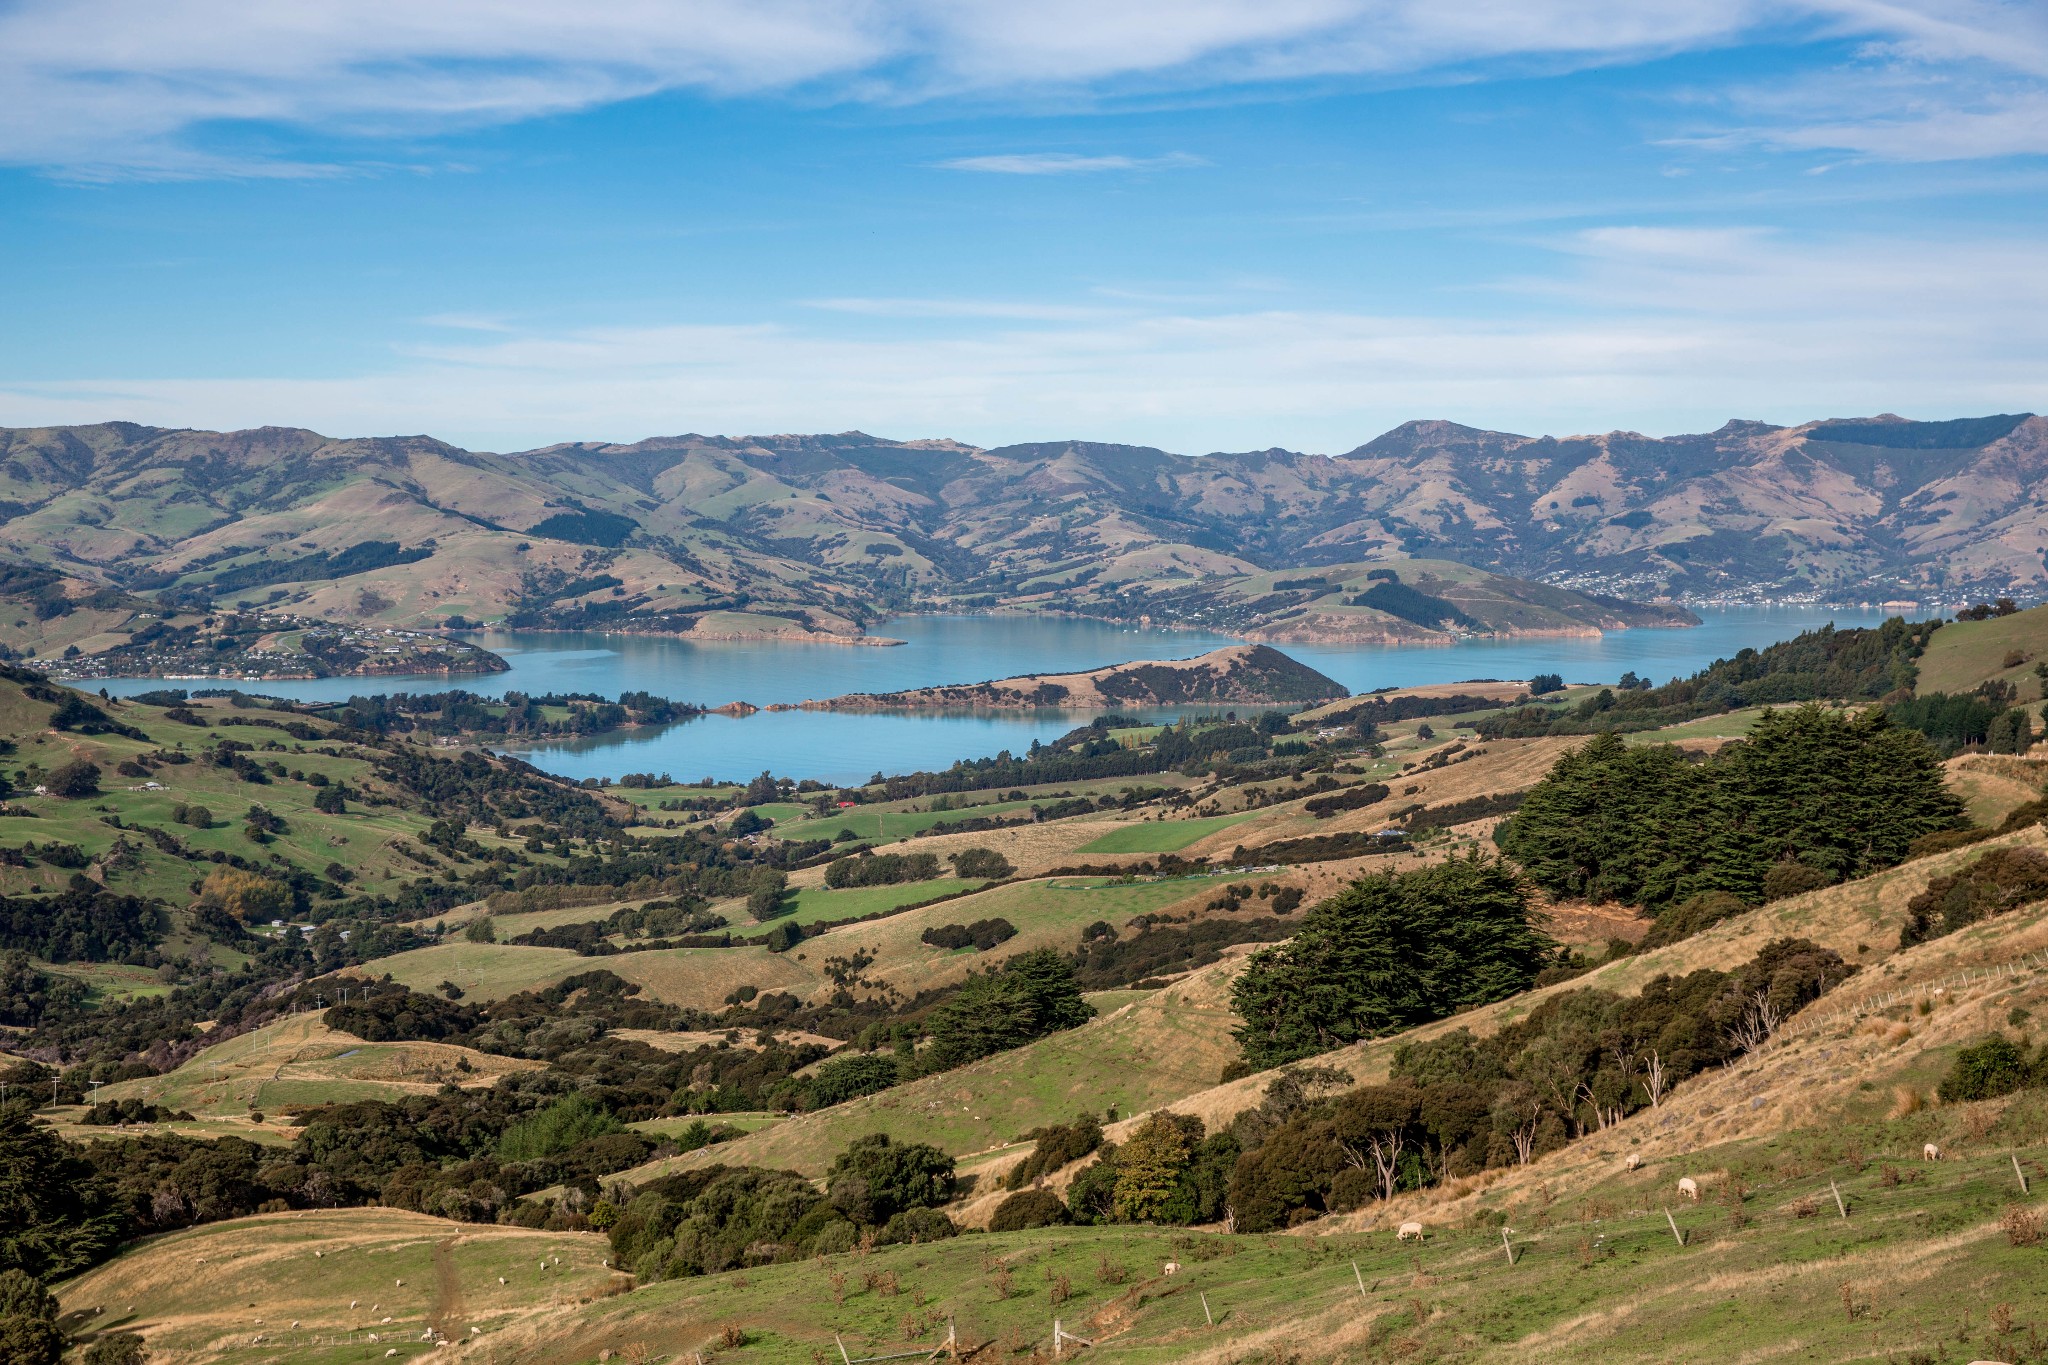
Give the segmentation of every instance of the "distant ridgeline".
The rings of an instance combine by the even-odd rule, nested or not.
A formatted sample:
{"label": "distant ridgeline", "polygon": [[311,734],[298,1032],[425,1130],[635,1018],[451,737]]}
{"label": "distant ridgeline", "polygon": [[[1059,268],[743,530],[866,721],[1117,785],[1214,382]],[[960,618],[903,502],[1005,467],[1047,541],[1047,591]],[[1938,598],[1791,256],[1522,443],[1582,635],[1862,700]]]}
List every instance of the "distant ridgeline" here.
{"label": "distant ridgeline", "polygon": [[1531,704],[1480,720],[1476,728],[1483,739],[1644,731],[1746,707],[1823,700],[1875,701],[1909,699],[1917,677],[1917,663],[1940,621],[1910,623],[1895,617],[1874,628],[1838,629],[1828,626],[1761,649],[1745,649],[1690,676],[1661,685],[1605,690],[1576,704]]}

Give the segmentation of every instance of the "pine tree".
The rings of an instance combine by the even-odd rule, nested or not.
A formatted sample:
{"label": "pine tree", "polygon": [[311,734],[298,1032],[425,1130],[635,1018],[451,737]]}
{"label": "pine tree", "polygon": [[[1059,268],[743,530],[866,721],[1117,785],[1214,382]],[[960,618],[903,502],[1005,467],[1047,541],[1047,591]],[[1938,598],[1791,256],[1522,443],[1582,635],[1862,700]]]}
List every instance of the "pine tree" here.
{"label": "pine tree", "polygon": [[1496,1001],[1527,987],[1556,947],[1533,923],[1529,890],[1510,866],[1475,854],[1415,871],[1370,875],[1310,909],[1293,941],[1254,953],[1233,987],[1233,1006],[1245,1023],[1235,1032],[1248,1064],[1269,1067],[1448,1015],[1460,1008]]}

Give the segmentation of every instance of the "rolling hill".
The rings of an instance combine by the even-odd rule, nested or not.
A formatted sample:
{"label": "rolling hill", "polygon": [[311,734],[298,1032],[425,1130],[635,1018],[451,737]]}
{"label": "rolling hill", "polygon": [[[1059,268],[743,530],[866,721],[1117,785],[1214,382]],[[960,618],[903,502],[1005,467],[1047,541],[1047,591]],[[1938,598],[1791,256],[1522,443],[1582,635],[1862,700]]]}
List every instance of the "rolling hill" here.
{"label": "rolling hill", "polygon": [[[241,608],[390,626],[489,623],[670,633],[713,639],[790,636],[856,642],[886,613],[914,610],[1051,610],[1240,632],[1254,639],[1389,639],[1439,629],[1576,630],[1684,621],[1605,600],[1806,594],[1948,601],[2041,589],[2048,520],[2035,495],[2048,454],[2048,418],[2014,415],[1931,423],[1883,417],[1776,426],[1738,420],[1706,435],[1533,437],[1414,421],[1337,457],[1276,450],[1185,457],[1150,448],[1073,441],[984,449],[945,440],[897,441],[868,436],[662,437],[627,445],[578,443],[510,454],[467,451],[427,437],[336,439],[292,427],[225,433],[115,425],[0,430],[0,557],[67,582],[8,591],[23,609],[0,623],[10,648],[93,650],[144,627],[131,597],[174,609]],[[1362,565],[1429,560],[1450,615],[1362,579]],[[1445,563],[1540,583],[1477,585]]]}
{"label": "rolling hill", "polygon": [[1190,659],[1125,663],[1079,673],[1031,675],[971,684],[937,686],[884,694],[851,694],[822,701],[800,703],[800,708],[837,710],[1064,707],[1108,710],[1120,706],[1149,707],[1189,703],[1294,704],[1326,702],[1349,694],[1341,684],[1265,645],[1225,647]]}

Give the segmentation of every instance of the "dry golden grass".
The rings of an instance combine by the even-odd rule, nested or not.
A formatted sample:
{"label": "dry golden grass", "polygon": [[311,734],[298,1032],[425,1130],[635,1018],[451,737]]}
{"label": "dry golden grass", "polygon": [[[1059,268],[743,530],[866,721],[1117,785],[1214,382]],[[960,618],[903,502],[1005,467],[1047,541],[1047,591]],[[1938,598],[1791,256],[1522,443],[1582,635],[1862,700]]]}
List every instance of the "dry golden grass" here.
{"label": "dry golden grass", "polygon": [[[146,1098],[164,1107],[201,1116],[232,1114],[341,1099],[389,1098],[432,1093],[450,1082],[467,1087],[490,1085],[509,1072],[541,1068],[542,1063],[487,1054],[448,1044],[430,1042],[370,1043],[326,1026],[321,1011],[294,1015],[208,1048],[171,1073],[103,1086],[101,1098]],[[288,1137],[293,1130],[271,1123],[276,1136]]]}
{"label": "dry golden grass", "polygon": [[428,1325],[468,1342],[471,1326],[482,1328],[469,1352],[498,1360],[569,1307],[598,1298],[613,1275],[603,1264],[609,1249],[601,1236],[462,1224],[392,1209],[358,1208],[273,1214],[212,1224],[150,1240],[62,1287],[64,1310],[90,1313],[95,1330],[134,1330],[144,1335],[155,1365],[199,1365],[226,1357],[253,1362],[382,1358],[393,1345],[410,1357]]}

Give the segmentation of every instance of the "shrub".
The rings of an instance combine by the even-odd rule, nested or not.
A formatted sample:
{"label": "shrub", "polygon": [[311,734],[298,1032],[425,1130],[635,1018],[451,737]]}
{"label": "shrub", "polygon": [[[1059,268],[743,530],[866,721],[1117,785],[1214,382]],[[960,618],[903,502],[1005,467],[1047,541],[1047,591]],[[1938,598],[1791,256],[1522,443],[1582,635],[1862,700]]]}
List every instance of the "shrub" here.
{"label": "shrub", "polygon": [[1996,848],[1955,873],[1931,878],[1925,891],[1907,903],[1908,918],[1900,936],[1900,947],[1909,947],[2048,896],[2048,854],[2027,847]]}
{"label": "shrub", "polygon": [[202,907],[221,911],[245,923],[266,921],[290,914],[294,904],[291,889],[285,882],[260,874],[230,867],[220,867],[209,873],[202,884],[199,900]]}
{"label": "shrub", "polygon": [[991,1218],[990,1231],[999,1233],[1067,1223],[1071,1220],[1066,1204],[1051,1191],[1032,1189],[1009,1195],[996,1209]]}
{"label": "shrub", "polygon": [[925,1144],[895,1142],[885,1133],[876,1133],[854,1140],[833,1162],[826,1176],[827,1196],[833,1206],[854,1222],[868,1226],[885,1226],[901,1211],[934,1207],[952,1198],[955,1160],[938,1149]]}
{"label": "shrub", "polygon": [[9,1316],[0,1318],[0,1360],[10,1365],[59,1365],[65,1346],[65,1338],[54,1322],[39,1317]]}
{"label": "shrub", "polygon": [[507,1128],[497,1144],[498,1155],[503,1159],[513,1161],[531,1160],[563,1152],[591,1138],[621,1132],[623,1127],[616,1118],[589,1096],[579,1092],[561,1098],[533,1115]]}
{"label": "shrub", "polygon": [[970,924],[952,924],[926,928],[921,937],[921,942],[949,950],[955,950],[970,946],[980,951],[988,951],[1015,936],[1018,931],[1006,918],[996,917],[976,921]]}
{"label": "shrub", "polygon": [[811,1247],[812,1253],[819,1256],[845,1253],[853,1250],[859,1241],[859,1232],[853,1224],[843,1219],[835,1219],[824,1226],[814,1237]]}
{"label": "shrub", "polygon": [[1937,1095],[1945,1102],[1963,1102],[1987,1099],[2007,1094],[2036,1082],[2038,1067],[2030,1064],[2023,1048],[1999,1033],[1994,1033],[1973,1044],[1960,1049],[1949,1071],[1939,1084]]}
{"label": "shrub", "polygon": [[940,875],[937,856],[929,853],[900,854],[892,853],[881,854],[861,853],[838,859],[828,865],[825,876],[825,886],[835,889],[887,885],[934,879]]}
{"label": "shrub", "polygon": [[832,1059],[819,1066],[809,1082],[808,1095],[810,1108],[826,1108],[859,1096],[881,1091],[897,1084],[902,1077],[895,1058],[879,1054],[857,1054]]}
{"label": "shrub", "polygon": [[149,1355],[142,1337],[134,1333],[116,1332],[99,1337],[86,1351],[83,1358],[84,1365],[145,1365]]}
{"label": "shrub", "polygon": [[1045,1126],[1026,1135],[1035,1140],[1034,1151],[1011,1170],[1005,1181],[1005,1188],[1020,1191],[1037,1179],[1095,1151],[1102,1144],[1103,1132],[1100,1122],[1091,1114],[1083,1113],[1070,1124]]}
{"label": "shrub", "polygon": [[945,1214],[934,1208],[916,1208],[900,1211],[892,1216],[876,1235],[876,1245],[895,1245],[913,1243],[926,1243],[951,1238],[958,1234],[959,1229]]}
{"label": "shrub", "polygon": [[0,1272],[0,1317],[26,1316],[54,1321],[60,1313],[58,1301],[39,1280],[22,1270],[11,1268]]}
{"label": "shrub", "polygon": [[979,879],[1000,880],[1014,875],[1016,869],[1001,853],[988,848],[972,847],[951,856],[956,876],[965,879]]}
{"label": "shrub", "polygon": [[1697,894],[1657,915],[1641,946],[1645,950],[1679,942],[1723,920],[1745,912],[1750,908],[1738,898],[1726,892],[1710,891]]}
{"label": "shrub", "polygon": [[1820,869],[1798,861],[1784,861],[1773,865],[1763,876],[1762,893],[1764,901],[1782,900],[1831,885],[1834,879]]}
{"label": "shrub", "polygon": [[200,829],[207,829],[212,827],[215,818],[213,812],[205,805],[181,803],[173,807],[172,818],[177,823]]}
{"label": "shrub", "polygon": [[50,772],[43,783],[50,794],[67,799],[85,799],[99,794],[99,781],[103,771],[95,764],[82,760],[63,764]]}

